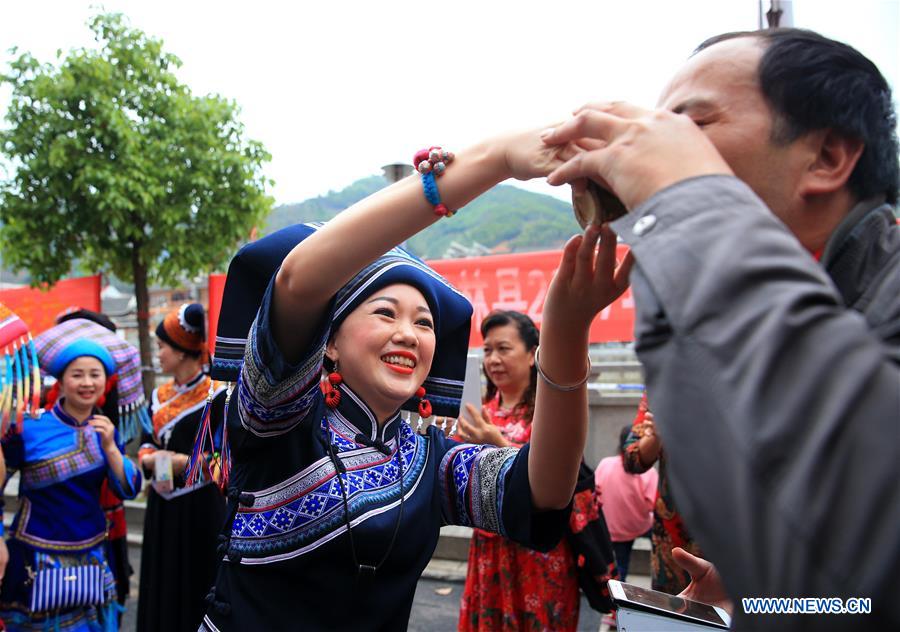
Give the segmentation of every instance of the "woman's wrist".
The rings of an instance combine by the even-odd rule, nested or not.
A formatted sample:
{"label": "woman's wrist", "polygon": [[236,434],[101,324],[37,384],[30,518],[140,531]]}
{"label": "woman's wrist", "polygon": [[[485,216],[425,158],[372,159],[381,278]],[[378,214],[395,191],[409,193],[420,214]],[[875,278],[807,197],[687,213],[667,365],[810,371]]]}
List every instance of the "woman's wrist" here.
{"label": "woman's wrist", "polygon": [[[545,338],[551,335],[564,344],[571,345],[589,345],[590,329],[593,320],[593,316],[582,318],[577,317],[572,311],[562,307],[557,311],[552,304],[545,303],[545,310],[542,314],[541,337]],[[546,331],[548,336],[543,335]]]}
{"label": "woman's wrist", "polygon": [[507,146],[509,141],[507,136],[499,136],[488,139],[470,147],[466,151],[471,160],[477,164],[478,168],[496,184],[505,181],[513,176],[507,157]]}
{"label": "woman's wrist", "polygon": [[590,361],[587,353],[589,345],[587,328],[582,333],[577,329],[568,329],[552,324],[548,325],[545,320],[540,337],[540,371],[558,385],[568,385],[577,384],[585,381],[586,372],[589,379]]}

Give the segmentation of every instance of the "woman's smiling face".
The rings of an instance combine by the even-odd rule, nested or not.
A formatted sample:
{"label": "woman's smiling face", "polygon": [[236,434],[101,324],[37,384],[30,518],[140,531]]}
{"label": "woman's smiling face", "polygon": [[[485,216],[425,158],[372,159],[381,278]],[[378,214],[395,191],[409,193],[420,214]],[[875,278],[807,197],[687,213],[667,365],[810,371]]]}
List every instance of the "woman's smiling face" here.
{"label": "woman's smiling face", "polygon": [[394,284],[376,291],[346,317],[327,345],[326,353],[330,359],[337,362],[344,381],[372,409],[379,421],[384,420],[410,398],[422,384],[430,371],[436,343],[434,319],[427,302],[419,290],[407,284]]}
{"label": "woman's smiling face", "polygon": [[62,375],[60,387],[62,395],[66,398],[69,403],[80,408],[89,408],[94,406],[104,392],[106,381],[106,374],[102,363],[96,358],[89,356],[83,356],[75,359],[68,365]]}

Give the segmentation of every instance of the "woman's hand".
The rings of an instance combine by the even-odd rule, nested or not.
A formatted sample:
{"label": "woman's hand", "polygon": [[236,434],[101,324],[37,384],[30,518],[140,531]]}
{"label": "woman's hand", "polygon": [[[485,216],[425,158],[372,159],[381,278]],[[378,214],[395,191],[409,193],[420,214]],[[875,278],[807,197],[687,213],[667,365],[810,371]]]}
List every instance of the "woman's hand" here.
{"label": "woman's hand", "polygon": [[645,412],[643,421],[635,429],[638,436],[643,439],[657,439],[657,435],[655,427],[654,417],[652,412]]}
{"label": "woman's hand", "polygon": [[100,437],[101,443],[101,447],[105,454],[106,460],[111,473],[123,489],[127,489],[130,484],[126,478],[124,462],[125,457],[123,455],[115,441],[115,427],[111,420],[105,416],[101,415],[94,415],[88,422],[94,430]]}
{"label": "woman's hand", "polygon": [[506,447],[510,445],[503,436],[498,427],[491,422],[489,413],[485,407],[480,412],[471,404],[466,404],[467,415],[461,414],[458,420],[456,438],[466,443],[494,445],[500,447]]}
{"label": "woman's hand", "polygon": [[113,423],[108,417],[101,415],[95,415],[89,421],[89,423],[101,438],[101,447],[106,452],[114,451],[118,452],[118,447],[115,442],[115,428]]}
{"label": "woman's hand", "polygon": [[566,327],[585,329],[599,312],[618,298],[628,288],[628,277],[634,261],[630,251],[619,265],[616,261],[616,235],[606,223],[600,226],[590,225],[582,235],[574,237],[566,244],[560,265],[549,287],[543,317]]}
{"label": "woman's hand", "polygon": [[172,452],[172,463],[173,475],[178,476],[182,475],[186,469],[189,459],[189,455],[181,453],[176,453]]}
{"label": "woman's hand", "polygon": [[158,451],[154,451],[140,458],[139,464],[142,469],[149,474],[153,474],[155,471],[155,462]]}
{"label": "woman's hand", "polygon": [[524,132],[511,133],[497,138],[496,142],[501,144],[506,165],[510,176],[520,180],[528,180],[534,178],[546,176],[572,159],[582,150],[573,143],[563,143],[550,146],[541,139],[541,130],[529,130]]}
{"label": "woman's hand", "polygon": [[154,474],[157,456],[163,453],[168,454],[171,459],[173,475],[177,476],[182,474],[185,471],[190,457],[186,454],[165,450],[157,450],[152,453],[145,455],[141,460],[140,464],[143,469]]}
{"label": "woman's hand", "polygon": [[733,604],[717,571],[713,564],[708,561],[693,555],[678,546],[672,549],[674,562],[691,576],[691,582],[678,596],[720,607],[727,611],[730,616],[733,612]]}
{"label": "woman's hand", "polygon": [[653,413],[646,411],[643,422],[634,429],[639,438],[638,443],[638,448],[642,464],[647,467],[651,466],[656,462],[659,457],[661,449],[661,441],[656,431]]}

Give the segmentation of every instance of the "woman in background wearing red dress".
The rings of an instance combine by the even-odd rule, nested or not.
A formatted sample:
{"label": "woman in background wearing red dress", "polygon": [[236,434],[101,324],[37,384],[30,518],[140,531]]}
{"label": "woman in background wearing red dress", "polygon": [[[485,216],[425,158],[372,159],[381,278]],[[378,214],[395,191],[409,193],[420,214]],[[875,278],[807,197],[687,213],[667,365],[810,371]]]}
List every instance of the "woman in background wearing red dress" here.
{"label": "woman in background wearing red dress", "polygon": [[[501,536],[475,529],[470,545],[467,576],[462,602],[458,629],[462,631],[535,630],[576,630],[578,621],[580,597],[572,551],[566,539],[547,554],[525,548]],[[484,341],[484,369],[487,385],[484,407],[480,413],[469,405],[468,412],[472,419],[460,414],[456,439],[466,442],[486,443],[504,447],[520,447],[530,440],[536,388],[535,350],[539,339],[538,329],[527,315],[513,311],[498,311],[490,314],[480,325]]]}

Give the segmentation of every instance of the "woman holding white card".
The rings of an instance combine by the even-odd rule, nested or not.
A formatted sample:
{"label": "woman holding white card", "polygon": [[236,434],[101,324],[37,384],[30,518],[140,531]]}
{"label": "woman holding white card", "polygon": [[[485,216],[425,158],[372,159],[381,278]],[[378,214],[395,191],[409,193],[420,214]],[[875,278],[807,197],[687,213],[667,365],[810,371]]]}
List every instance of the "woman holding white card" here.
{"label": "woman holding white card", "polygon": [[183,475],[208,397],[212,395],[211,418],[218,425],[224,417],[225,386],[211,381],[205,369],[207,357],[203,306],[195,303],[183,305],[167,314],[157,328],[158,356],[162,370],[174,378],[154,390],[151,403],[153,428],[151,433],[145,433],[139,455],[141,464],[153,484],[148,491],[147,513],[145,517],[137,630],[196,630],[202,619],[206,604],[204,598],[212,582],[217,562],[215,553],[216,535],[225,515],[225,500],[208,478],[186,487]]}

